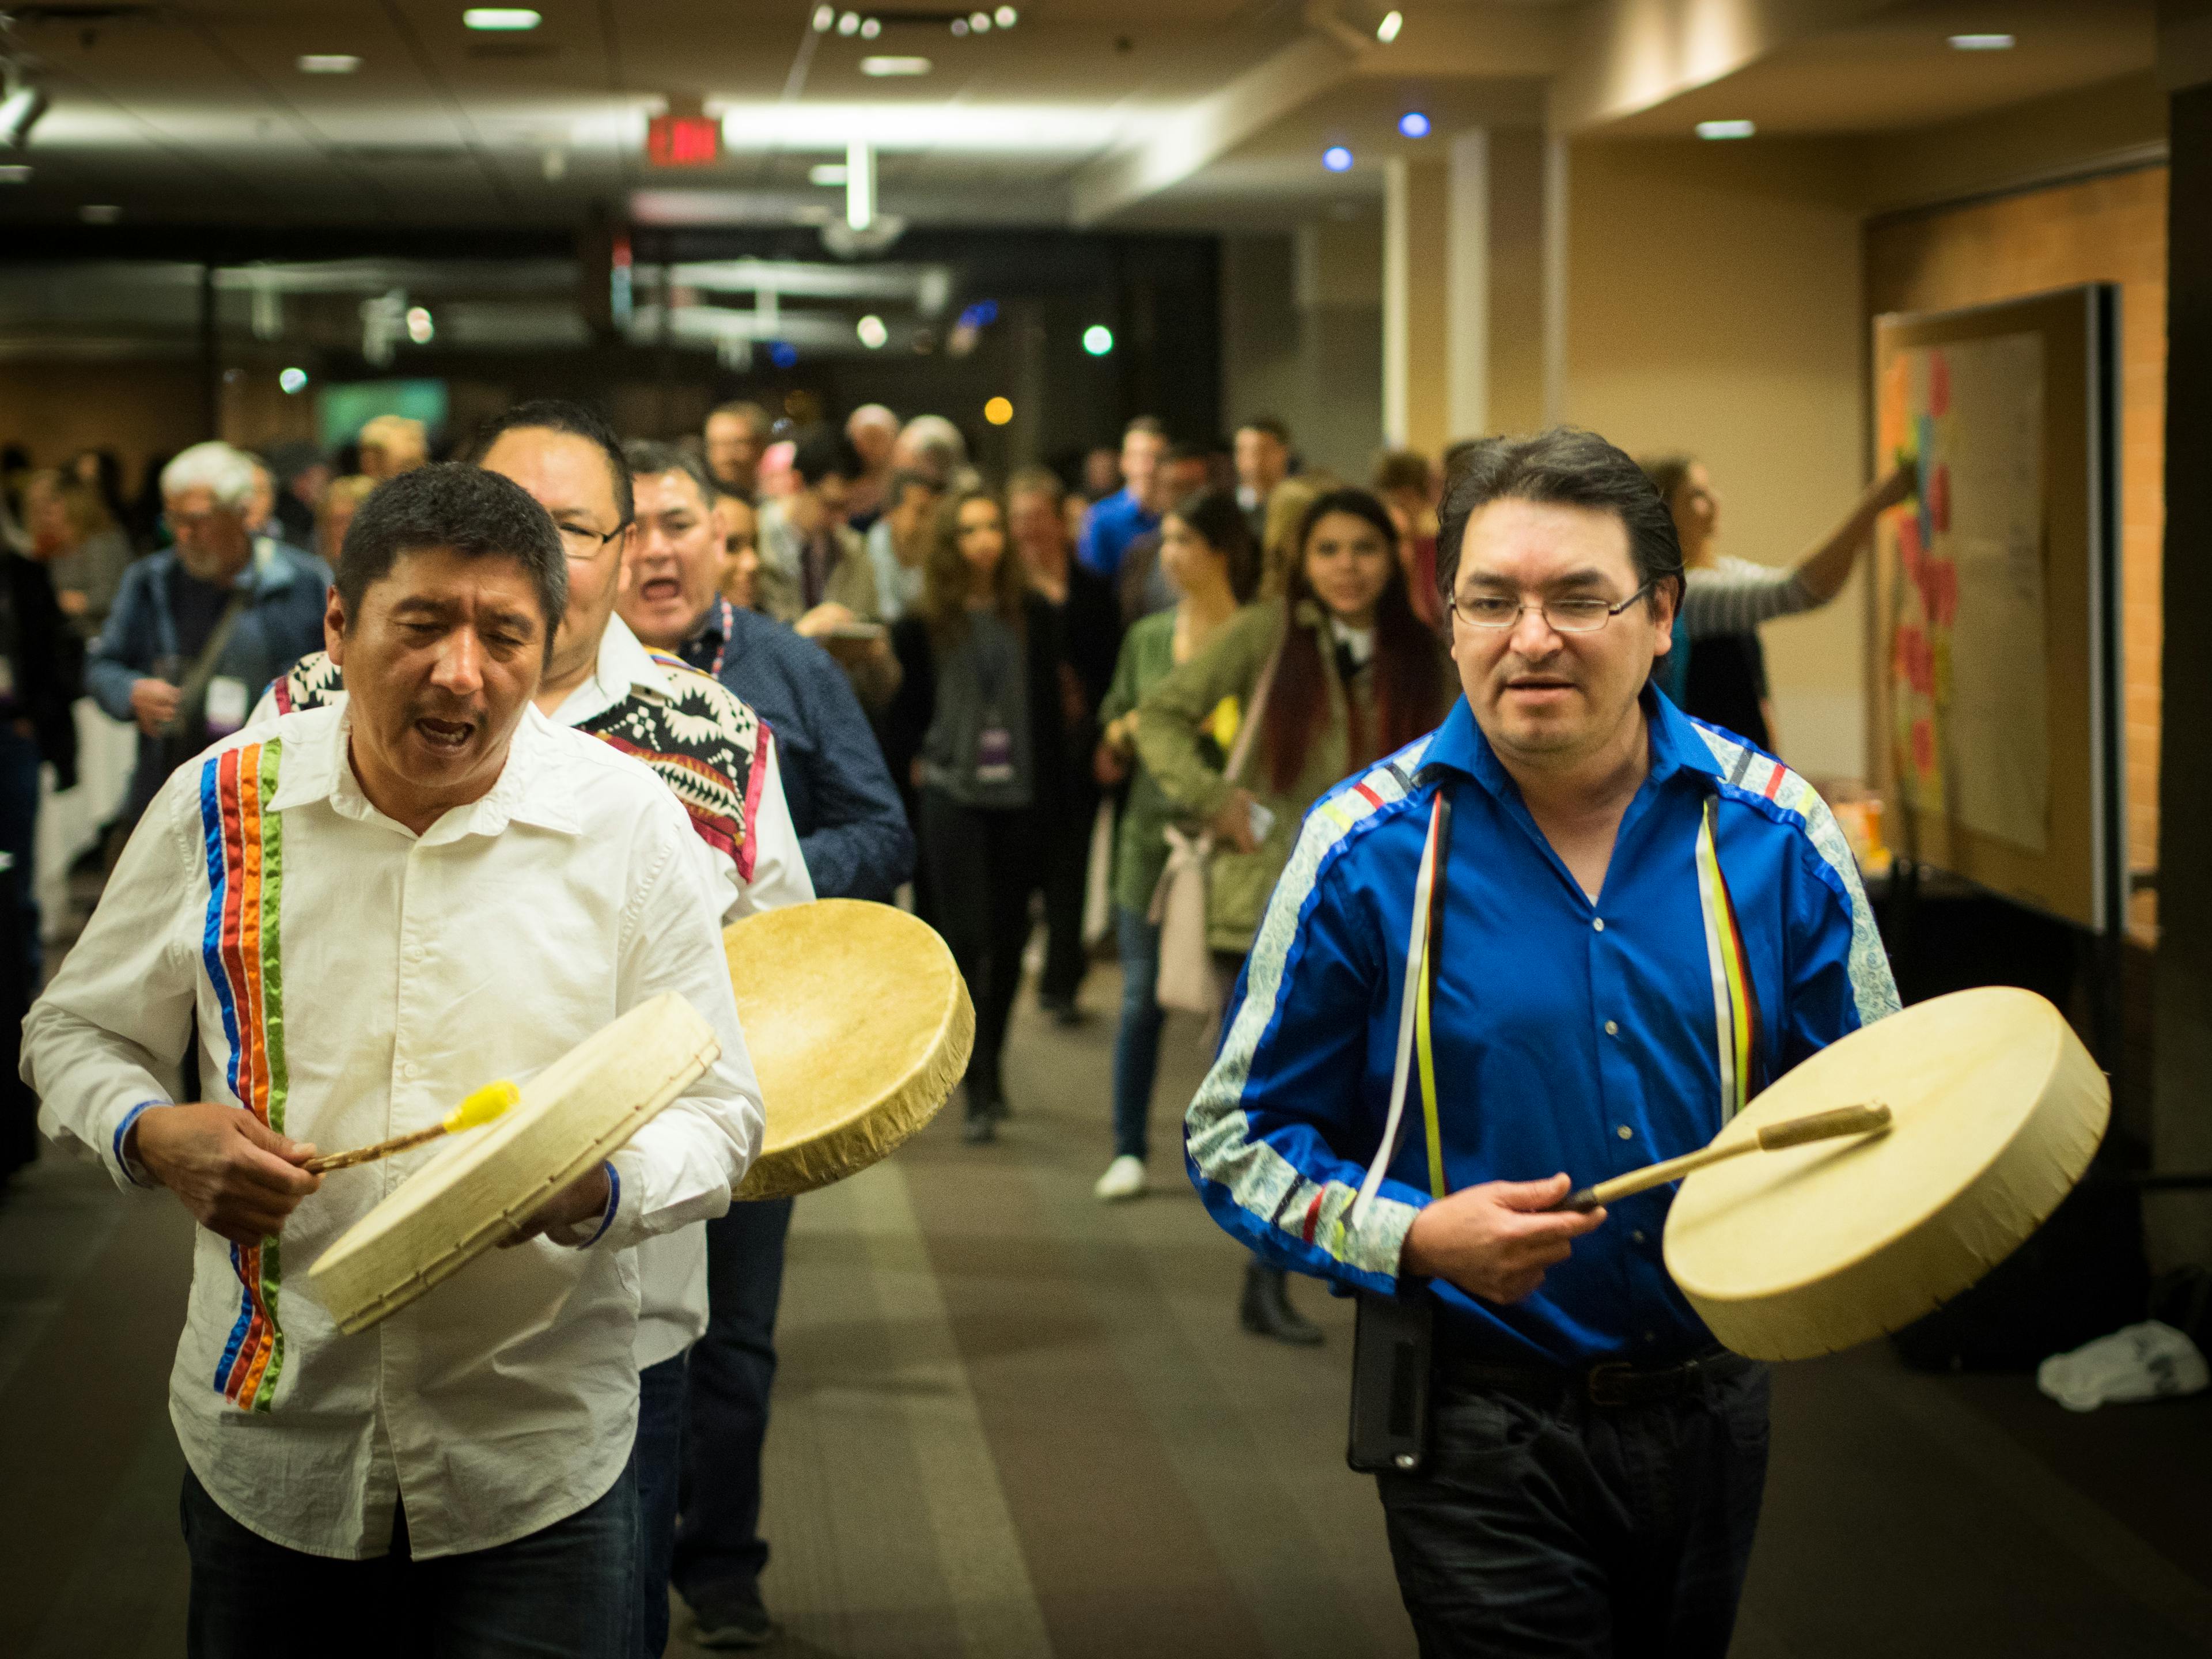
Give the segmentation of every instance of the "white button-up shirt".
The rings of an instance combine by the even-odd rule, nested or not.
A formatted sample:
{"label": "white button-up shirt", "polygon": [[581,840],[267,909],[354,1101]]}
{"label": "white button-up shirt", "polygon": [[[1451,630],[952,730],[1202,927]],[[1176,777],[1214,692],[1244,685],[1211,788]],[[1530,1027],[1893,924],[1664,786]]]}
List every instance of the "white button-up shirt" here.
{"label": "white button-up shirt", "polygon": [[88,1146],[127,1184],[120,1148],[135,1107],[169,1098],[165,1078],[198,1025],[202,1098],[244,1106],[285,1133],[333,1152],[430,1126],[487,1080],[526,1077],[636,1005],[669,990],[685,996],[720,1037],[721,1060],[612,1158],[618,1196],[608,1228],[586,1249],[538,1240],[489,1255],[368,1333],[344,1337],[312,1296],[306,1272],[323,1249],[438,1151],[436,1146],[327,1176],[271,1243],[245,1250],[199,1230],[186,1325],[171,1379],[172,1416],[192,1470],[226,1511],[263,1537],[312,1553],[356,1559],[384,1553],[399,1501],[418,1557],[483,1549],[540,1529],[597,1501],[622,1474],[635,1437],[636,1243],[720,1213],[759,1146],[762,1119],[695,833],[665,786],[639,762],[526,710],[495,787],[416,836],[374,808],[354,778],[343,707],[300,712],[239,732],[171,777],[133,836],[83,937],[26,1021],[22,1064],[49,1133]]}

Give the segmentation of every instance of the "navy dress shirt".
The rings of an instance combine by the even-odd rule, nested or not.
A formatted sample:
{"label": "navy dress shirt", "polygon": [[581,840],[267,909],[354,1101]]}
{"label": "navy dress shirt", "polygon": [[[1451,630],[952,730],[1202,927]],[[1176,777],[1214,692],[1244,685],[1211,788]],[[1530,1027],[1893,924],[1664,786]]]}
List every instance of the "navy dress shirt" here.
{"label": "navy dress shirt", "polygon": [[679,653],[687,663],[711,674],[751,707],[775,735],[785,795],[817,896],[888,901],[912,872],[915,851],[912,834],[876,738],[843,672],[825,650],[785,624],[718,599]]}
{"label": "navy dress shirt", "polygon": [[[1355,1217],[1352,1200],[1382,1140],[1394,1072],[1413,890],[1437,790],[1451,794],[1431,1025],[1444,1190],[1567,1173],[1579,1187],[1704,1146],[1722,1128],[1735,1102],[1722,1063],[1723,1006],[1697,860],[1705,805],[1714,803],[1714,847],[1735,912],[1759,1016],[1753,1077],[1769,1079],[1898,1006],[1894,985],[1850,853],[1828,808],[1802,780],[1732,735],[1694,721],[1647,688],[1651,769],[1624,816],[1599,899],[1592,901],[1550,846],[1462,699],[1437,731],[1316,803],[1272,899],[1227,1018],[1220,1055],[1187,1115],[1187,1149],[1194,1180],[1218,1223],[1271,1260],[1358,1288],[1395,1293],[1405,1233],[1431,1192],[1417,1081],[1377,1199]],[[1711,1344],[1710,1334],[1665,1272],[1661,1249],[1671,1188],[1622,1200],[1531,1297],[1500,1306],[1435,1280],[1439,1346],[1491,1361],[1575,1367],[1615,1359],[1670,1360]]]}

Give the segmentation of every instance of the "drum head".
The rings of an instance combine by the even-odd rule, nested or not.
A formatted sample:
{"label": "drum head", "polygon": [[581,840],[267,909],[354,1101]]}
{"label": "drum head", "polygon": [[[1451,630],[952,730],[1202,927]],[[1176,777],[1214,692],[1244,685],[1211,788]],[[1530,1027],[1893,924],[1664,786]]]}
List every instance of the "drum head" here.
{"label": "drum head", "polygon": [[682,997],[668,992],[640,1005],[522,1084],[520,1101],[493,1124],[461,1133],[331,1244],[308,1271],[308,1279],[341,1330],[349,1334],[368,1328],[410,1303],[520,1228],[548,1200],[623,1145],[707,1070],[721,1051],[712,1026]]}
{"label": "drum head", "polygon": [[767,1120],[764,1149],[735,1195],[746,1200],[786,1196],[827,1185],[885,1157],[935,1115],[964,1073],[974,1037],[974,1011],[948,946],[928,925],[893,906],[833,898],[759,914],[728,926],[723,937],[747,1048],[761,1090]]}
{"label": "drum head", "polygon": [[2034,1232],[2088,1168],[2110,1115],[2108,1083],[2055,1006],[2027,991],[1991,987],[1933,999],[1852,1034],[1806,1060],[1763,1094],[1723,1130],[1715,1145],[1753,1138],[1761,1126],[1847,1104],[1880,1102],[1892,1109],[1893,1127],[1883,1134],[1746,1155],[1693,1173],[1681,1184],[1666,1224],[1665,1260],[1673,1278],[1720,1340],[1740,1353],[1768,1360],[1814,1357],[1898,1329],[1966,1290]]}

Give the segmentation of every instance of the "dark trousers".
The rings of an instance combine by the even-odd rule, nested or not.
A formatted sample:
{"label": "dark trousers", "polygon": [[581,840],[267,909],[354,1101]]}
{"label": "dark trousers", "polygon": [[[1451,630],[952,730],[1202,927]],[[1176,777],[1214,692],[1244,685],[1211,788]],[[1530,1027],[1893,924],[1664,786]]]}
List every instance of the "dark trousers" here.
{"label": "dark trousers", "polygon": [[1148,1115],[1156,1079],[1158,1047],[1165,1015],[1157,1000],[1161,930],[1142,913],[1116,903],[1115,909],[1117,943],[1123,978],[1123,994],[1114,1060],[1113,1114],[1115,1153],[1144,1159],[1148,1154]]}
{"label": "dark trousers", "polygon": [[429,1659],[627,1659],[634,1642],[637,1520],[634,1471],[627,1468],[611,1489],[593,1504],[534,1534],[491,1548],[418,1561],[410,1558],[403,1515],[386,1556],[366,1560],[339,1560],[295,1551],[262,1538],[226,1514],[188,1470],[179,1509],[191,1570],[187,1635],[188,1659],[258,1659],[290,1647],[326,1659],[388,1659],[399,1653]]}
{"label": "dark trousers", "polygon": [[684,1407],[681,1520],[675,1539],[672,1579],[689,1603],[724,1593],[750,1598],[770,1553],[758,1534],[763,1447],[776,1363],[774,1336],[793,1200],[786,1199],[735,1203],[725,1216],[707,1223],[710,1313],[708,1329],[690,1352]]}
{"label": "dark trousers", "polygon": [[42,939],[40,914],[35,896],[35,855],[37,823],[41,801],[41,759],[35,739],[14,731],[0,720],[0,848],[12,860],[5,894],[20,919],[21,948],[29,986],[37,988],[42,964]]}
{"label": "dark trousers", "polygon": [[1035,884],[1034,815],[1026,810],[969,808],[935,788],[922,790],[922,856],[931,872],[934,924],[945,937],[965,982],[976,1014],[976,1034],[966,1077],[969,1110],[1003,1098],[1000,1054],[1022,972],[1022,956],[1030,930],[1029,899]]}
{"label": "dark trousers", "polygon": [[639,1593],[635,1651],[641,1659],[659,1659],[665,1646],[669,1632],[668,1589],[681,1480],[687,1357],[681,1353],[641,1370],[639,1419],[634,1459],[637,1488]]}
{"label": "dark trousers", "polygon": [[1428,1467],[1420,1474],[1377,1476],[1398,1581],[1425,1659],[1723,1659],[1729,1647],[1762,1498],[1768,1445],[1769,1373],[1758,1366],[1668,1403],[1618,1408],[1592,1407],[1577,1395],[1550,1398],[1440,1382]]}
{"label": "dark trousers", "polygon": [[1042,836],[1042,890],[1048,945],[1038,990],[1043,999],[1073,1001],[1089,964],[1082,934],[1091,849],[1098,798],[1096,785],[1081,790],[1072,779]]}

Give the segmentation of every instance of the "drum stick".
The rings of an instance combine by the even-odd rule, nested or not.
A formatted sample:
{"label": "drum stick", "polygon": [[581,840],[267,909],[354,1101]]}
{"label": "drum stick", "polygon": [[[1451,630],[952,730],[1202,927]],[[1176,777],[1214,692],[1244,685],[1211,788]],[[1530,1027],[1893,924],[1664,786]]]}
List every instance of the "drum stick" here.
{"label": "drum stick", "polygon": [[1842,1107],[1766,1126],[1753,1138],[1669,1159],[1572,1193],[1553,1208],[1562,1211],[1590,1212],[1616,1200],[1677,1180],[1697,1170],[1747,1152],[1783,1149],[1839,1137],[1881,1132],[1890,1127],[1892,1114],[1887,1104],[1873,1103]]}
{"label": "drum stick", "polygon": [[310,1160],[304,1167],[308,1173],[319,1174],[373,1162],[427,1143],[452,1133],[487,1124],[502,1115],[520,1099],[520,1091],[513,1082],[502,1080],[473,1091],[438,1125],[357,1149]]}

